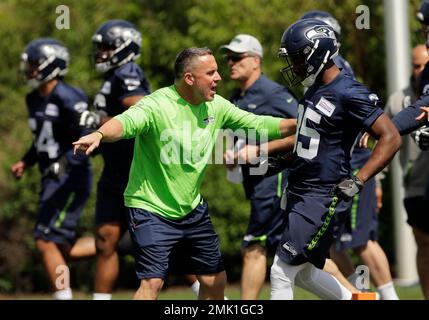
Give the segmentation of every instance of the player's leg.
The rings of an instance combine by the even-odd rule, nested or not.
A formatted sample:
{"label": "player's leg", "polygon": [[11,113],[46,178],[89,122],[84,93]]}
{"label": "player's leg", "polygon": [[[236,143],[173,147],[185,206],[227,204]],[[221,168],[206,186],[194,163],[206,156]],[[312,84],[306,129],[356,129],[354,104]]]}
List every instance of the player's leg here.
{"label": "player's leg", "polygon": [[[242,242],[242,260],[243,266],[241,280],[241,299],[246,300],[253,300],[257,299],[265,281],[267,265],[267,253],[269,248],[275,250],[281,238],[285,225],[285,214],[280,207],[280,198],[276,195],[270,197],[255,197],[251,199],[251,213],[247,230]],[[275,184],[277,186],[277,179],[274,180]]]}
{"label": "player's leg", "polygon": [[344,286],[332,275],[316,267],[310,263],[306,263],[304,268],[297,273],[296,278],[296,285],[313,293],[318,296],[322,299],[329,300],[351,300],[352,296],[352,292]]}
{"label": "player's leg", "polygon": [[94,290],[93,299],[98,300],[106,300],[111,299],[112,294],[119,272],[119,265],[118,244],[124,232],[127,211],[124,205],[123,193],[125,184],[117,181],[110,181],[104,174],[100,180],[97,187],[97,193],[95,219],[96,227],[96,248],[97,252],[96,261],[96,268]]}
{"label": "player's leg", "polygon": [[[340,270],[333,260],[329,259],[326,259],[326,262],[324,268],[323,266],[323,271],[328,273],[335,277],[338,282],[348,290],[352,293],[356,293],[360,292],[360,291],[356,289]],[[352,272],[354,271],[352,267]]]}
{"label": "player's leg", "polygon": [[386,254],[377,241],[378,225],[378,216],[377,209],[376,188],[375,179],[373,178],[366,183],[360,194],[359,202],[357,204],[355,217],[352,221],[352,225],[356,226],[352,230],[352,239],[349,245],[359,257],[362,263],[368,267],[372,281],[376,286],[382,300],[397,300],[398,298],[392,280],[389,263]]}
{"label": "player's leg", "polygon": [[159,294],[162,288],[164,281],[163,279],[159,278],[151,278],[147,279],[141,279],[140,285],[138,289],[135,293],[133,297],[134,300],[154,300],[158,299]]}
{"label": "player's leg", "polygon": [[122,228],[120,223],[106,223],[97,226],[96,233],[96,245],[97,249],[96,268],[94,294],[94,299],[103,297],[108,298],[112,298],[109,296],[99,294],[107,294],[111,295],[113,291],[115,283],[119,273],[119,257],[116,249],[122,233]]}
{"label": "player's leg", "polygon": [[241,300],[254,300],[258,298],[260,292],[263,285],[265,281],[267,264],[266,249],[261,244],[255,243],[251,245],[242,249],[243,266],[241,280]]}
{"label": "player's leg", "polygon": [[226,283],[226,273],[227,272],[223,271],[216,274],[196,275],[200,283],[199,297],[197,298],[200,300],[224,300],[224,294]]}
{"label": "player's leg", "polygon": [[413,227],[413,231],[417,246],[417,254],[416,258],[417,262],[417,269],[423,294],[426,300],[429,300],[429,267],[428,269],[429,263],[429,234],[423,231]]}
{"label": "player's leg", "polygon": [[270,274],[271,290],[270,300],[293,300],[295,278],[298,272],[302,270],[305,266],[305,263],[300,265],[291,265],[283,261],[279,256],[275,255],[273,263]]}
{"label": "player's leg", "polygon": [[[68,270],[66,262],[61,251],[58,247],[57,244],[51,241],[47,241],[42,239],[36,239],[36,246],[38,250],[41,255],[44,267],[47,273],[48,277],[51,287],[54,292],[54,299],[63,300],[68,300],[72,299],[72,292],[70,287],[70,283],[69,279],[68,274],[63,274],[63,272]],[[60,274],[62,277],[60,278]]]}
{"label": "player's leg", "polygon": [[71,248],[68,254],[70,259],[75,259],[86,258],[94,256],[96,252],[95,238],[91,236],[87,236],[78,238]]}
{"label": "player's leg", "polygon": [[360,258],[364,265],[368,267],[370,272],[371,278],[376,286],[382,300],[397,300],[399,299],[394,288],[393,284],[388,260],[384,251],[380,246],[377,241],[368,240],[367,244],[363,246],[354,249]]}
{"label": "player's leg", "polygon": [[[332,260],[332,262],[336,265],[339,270],[345,277],[349,277],[351,275],[355,272],[355,269],[352,261],[350,256],[346,250],[337,250],[334,245],[330,248],[330,256]],[[330,271],[326,270],[324,271],[328,272],[332,274]]]}
{"label": "player's leg", "polygon": [[[40,253],[52,287],[55,292],[54,297],[58,299],[72,299],[72,293],[70,288],[66,258],[76,238],[76,227],[80,214],[89,195],[90,186],[89,185],[90,177],[82,174],[81,181],[72,176],[64,176],[62,180],[50,179],[44,179],[42,182],[42,189],[36,226],[33,233],[36,240],[36,246]],[[67,271],[67,276],[63,273]]]}

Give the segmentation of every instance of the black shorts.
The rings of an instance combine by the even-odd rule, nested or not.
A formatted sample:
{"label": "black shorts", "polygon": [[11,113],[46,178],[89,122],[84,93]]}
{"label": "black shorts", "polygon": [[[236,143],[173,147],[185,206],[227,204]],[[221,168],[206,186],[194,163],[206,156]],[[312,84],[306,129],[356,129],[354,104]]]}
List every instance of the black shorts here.
{"label": "black shorts", "polygon": [[287,198],[287,209],[286,207],[287,218],[286,227],[282,237],[281,242],[277,250],[277,255],[285,262],[292,265],[299,265],[309,261],[318,268],[323,269],[327,257],[329,257],[329,249],[334,241],[334,237],[336,230],[338,216],[344,216],[349,202],[343,201],[339,201],[337,197],[333,197],[328,193],[308,193],[300,194],[288,191]]}
{"label": "black shorts", "polygon": [[251,199],[251,213],[247,230],[242,243],[242,249],[256,243],[257,243],[269,249],[276,249],[282,236],[285,226],[285,212],[280,207],[281,198],[274,196],[273,197],[263,198],[257,198]]}
{"label": "black shorts", "polygon": [[349,218],[339,228],[339,233],[336,240],[335,246],[337,250],[341,250],[360,247],[364,245],[370,240],[377,240],[378,236],[378,217],[376,205],[376,200],[375,187],[376,189],[375,179],[373,178],[366,182],[361,192],[356,195],[349,203],[347,214],[349,214]]}
{"label": "black shorts", "polygon": [[180,220],[167,219],[149,211],[136,208],[129,208],[129,230],[134,246],[137,278],[141,279],[160,278],[165,279],[170,268],[171,254],[176,256],[175,262],[180,255],[180,265],[171,267],[185,274],[214,274],[225,270],[219,246],[219,239],[215,232],[208,213],[208,206],[206,201],[202,201],[193,211]]}
{"label": "black shorts", "polygon": [[407,223],[414,228],[418,229],[428,234],[429,234],[429,214],[428,210],[429,206],[429,200],[422,196],[423,197],[413,197],[404,199],[404,205],[408,216]]}
{"label": "black shorts", "polygon": [[60,244],[73,244],[76,238],[76,227],[82,211],[91,191],[92,177],[90,171],[89,170],[76,173],[64,175],[60,180],[49,178],[44,178],[43,177],[36,225],[33,232],[34,239],[42,239],[46,241],[51,241]]}

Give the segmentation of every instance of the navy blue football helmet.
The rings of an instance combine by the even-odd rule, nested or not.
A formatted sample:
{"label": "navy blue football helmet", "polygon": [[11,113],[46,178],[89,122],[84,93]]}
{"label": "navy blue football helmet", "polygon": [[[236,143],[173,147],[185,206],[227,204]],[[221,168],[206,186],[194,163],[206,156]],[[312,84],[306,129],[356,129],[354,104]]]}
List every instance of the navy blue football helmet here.
{"label": "navy blue football helmet", "polygon": [[124,20],[109,20],[98,28],[98,29],[91,39],[94,45],[94,60],[96,70],[104,73],[111,69],[122,65],[130,61],[137,59],[140,53],[141,41],[141,34],[132,23]]}
{"label": "navy blue football helmet", "polygon": [[422,24],[422,30],[420,30],[424,33],[426,46],[427,47],[429,48],[429,0],[422,0],[420,4],[420,6],[419,10],[416,15],[417,20]]}
{"label": "navy blue football helmet", "polygon": [[48,38],[42,38],[31,41],[27,46],[21,56],[21,60],[20,69],[28,85],[33,88],[37,88],[42,84],[52,79],[63,76],[67,73],[70,59],[68,49],[61,43],[54,39]]}
{"label": "navy blue football helmet", "polygon": [[305,13],[300,19],[317,19],[322,21],[331,26],[335,33],[338,42],[340,41],[341,29],[341,27],[337,20],[329,13],[324,11],[317,10],[313,10]]}
{"label": "navy blue football helmet", "polygon": [[289,26],[282,35],[280,48],[278,54],[279,58],[285,58],[287,65],[280,70],[284,78],[291,86],[295,86],[300,82],[306,87],[313,85],[317,77],[324,68],[327,63],[338,54],[338,43],[332,27],[316,19],[302,19]]}

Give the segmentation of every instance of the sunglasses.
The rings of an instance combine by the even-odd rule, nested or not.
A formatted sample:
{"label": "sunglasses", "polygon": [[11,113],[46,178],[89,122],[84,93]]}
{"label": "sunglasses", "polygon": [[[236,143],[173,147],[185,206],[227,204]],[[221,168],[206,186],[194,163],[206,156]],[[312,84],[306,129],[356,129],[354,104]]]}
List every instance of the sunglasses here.
{"label": "sunglasses", "polygon": [[254,55],[244,54],[228,54],[224,57],[227,63],[230,60],[235,63],[238,62],[247,57],[251,57]]}

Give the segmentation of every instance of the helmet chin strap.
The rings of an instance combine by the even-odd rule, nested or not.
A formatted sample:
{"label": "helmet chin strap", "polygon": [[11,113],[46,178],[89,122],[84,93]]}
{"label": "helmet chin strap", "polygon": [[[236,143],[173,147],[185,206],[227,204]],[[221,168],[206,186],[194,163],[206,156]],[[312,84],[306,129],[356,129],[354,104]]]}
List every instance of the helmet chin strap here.
{"label": "helmet chin strap", "polygon": [[323,69],[327,62],[330,56],[330,50],[328,50],[325,55],[323,61],[318,69],[315,73],[310,75],[301,82],[305,87],[309,87],[313,85],[316,79],[319,74]]}

